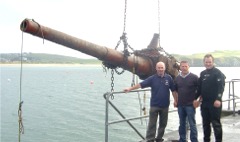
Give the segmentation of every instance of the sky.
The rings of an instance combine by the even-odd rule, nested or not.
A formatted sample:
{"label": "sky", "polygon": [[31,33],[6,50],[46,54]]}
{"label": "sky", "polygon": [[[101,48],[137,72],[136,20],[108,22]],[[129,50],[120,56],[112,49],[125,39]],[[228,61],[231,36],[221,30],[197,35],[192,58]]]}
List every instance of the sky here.
{"label": "sky", "polygon": [[[126,9],[126,15],[125,32],[127,33],[128,43],[134,50],[139,50],[147,48],[154,34],[160,32],[160,44],[163,49],[170,54],[180,54],[185,55],[197,53],[204,53],[211,52],[215,50],[240,50],[240,0],[127,0]],[[0,36],[1,42],[0,53],[21,53],[21,46],[24,52],[56,54],[84,58],[93,58],[81,52],[45,40],[43,44],[43,39],[31,35],[27,33],[23,33],[20,29],[21,22],[26,18],[33,19],[41,25],[51,28],[84,40],[103,46],[114,49],[123,33],[124,25],[124,20],[125,0],[34,0],[1,0],[0,3]],[[122,42],[118,47],[119,52],[123,50]]]}

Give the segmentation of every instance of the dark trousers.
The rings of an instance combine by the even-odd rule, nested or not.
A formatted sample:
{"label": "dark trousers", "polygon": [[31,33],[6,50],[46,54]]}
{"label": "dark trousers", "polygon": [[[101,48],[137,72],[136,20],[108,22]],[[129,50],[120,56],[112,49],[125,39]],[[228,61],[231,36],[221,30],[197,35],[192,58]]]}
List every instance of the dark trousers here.
{"label": "dark trousers", "polygon": [[147,129],[146,140],[149,141],[153,141],[155,138],[157,126],[157,119],[159,119],[158,131],[157,134],[156,139],[157,141],[161,141],[165,131],[166,125],[167,127],[168,115],[168,108],[151,107],[150,109],[149,116],[148,131]]}
{"label": "dark trousers", "polygon": [[222,129],[221,120],[220,122],[222,108],[217,108],[212,105],[202,105],[201,108],[201,112],[203,124],[204,138],[204,142],[210,142],[211,132],[211,125],[210,125],[211,123],[214,131],[215,139],[216,142],[222,142]]}

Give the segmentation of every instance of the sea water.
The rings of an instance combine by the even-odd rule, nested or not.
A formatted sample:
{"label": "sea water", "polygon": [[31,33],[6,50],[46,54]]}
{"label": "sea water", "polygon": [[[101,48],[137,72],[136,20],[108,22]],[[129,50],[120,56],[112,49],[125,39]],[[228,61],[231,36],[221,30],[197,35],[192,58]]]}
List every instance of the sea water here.
{"label": "sea water", "polygon": [[[114,74],[112,79],[111,69],[105,72],[101,66],[23,66],[21,75],[20,72],[20,65],[18,66],[1,66],[1,142],[14,142],[18,141],[19,132],[18,127],[18,114],[19,102],[23,100],[22,112],[24,132],[21,136],[21,142],[91,142],[96,141],[101,142],[105,142],[105,101],[103,97],[103,93],[110,92],[112,88],[115,91],[121,91],[126,87],[130,86],[132,82],[140,82],[141,80],[137,79],[133,79],[133,75],[126,71],[121,75]],[[145,106],[149,109],[149,99],[150,95],[148,93],[145,101],[143,94],[131,93],[115,95],[111,100],[126,118],[137,117],[143,115],[142,107]],[[133,131],[126,122],[109,125],[109,142],[136,142],[142,138]],[[166,133],[178,129],[178,117],[177,113],[170,113]],[[235,78],[240,78],[240,67],[233,68],[220,68],[226,75],[228,80]],[[148,118],[145,119],[130,121],[139,131],[145,137]],[[116,111],[109,107],[109,120],[112,121],[122,119]],[[191,68],[191,72],[198,75],[203,68]],[[199,109],[197,109],[196,119],[197,123],[201,123],[201,119]],[[176,110],[171,103],[170,110]],[[227,94],[223,96],[227,99]],[[236,89],[235,92],[240,92]]]}

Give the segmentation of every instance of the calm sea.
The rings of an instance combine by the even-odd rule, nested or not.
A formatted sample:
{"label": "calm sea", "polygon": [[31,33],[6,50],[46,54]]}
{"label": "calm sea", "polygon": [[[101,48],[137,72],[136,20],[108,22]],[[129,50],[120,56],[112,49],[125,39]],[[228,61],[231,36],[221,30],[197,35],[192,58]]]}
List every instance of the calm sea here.
{"label": "calm sea", "polygon": [[[23,65],[22,80],[22,91],[21,98],[24,102],[22,107],[23,117],[24,133],[21,137],[21,142],[91,142],[96,141],[101,142],[105,142],[105,101],[102,94],[111,91],[111,71],[103,72],[102,66],[79,66],[57,67],[29,67]],[[20,66],[11,67],[7,66],[1,66],[1,142],[14,142],[18,141],[18,107],[20,99]],[[142,116],[141,106],[149,107],[149,94],[144,102],[143,93],[129,93],[116,95],[112,101],[125,116],[125,118]],[[124,122],[115,124],[109,126],[109,142],[135,142],[142,139]],[[132,74],[126,71],[123,75],[114,74],[114,91],[121,91],[126,87],[130,86],[132,82]],[[235,78],[240,78],[240,67],[232,68],[219,68],[227,75],[227,80]],[[169,116],[169,121],[166,132],[178,129],[178,115],[172,112]],[[131,121],[136,128],[145,136],[147,119]],[[110,106],[109,120],[113,121],[122,119]],[[191,68],[192,72],[198,75],[203,68]],[[197,122],[200,123],[202,119],[197,111]]]}

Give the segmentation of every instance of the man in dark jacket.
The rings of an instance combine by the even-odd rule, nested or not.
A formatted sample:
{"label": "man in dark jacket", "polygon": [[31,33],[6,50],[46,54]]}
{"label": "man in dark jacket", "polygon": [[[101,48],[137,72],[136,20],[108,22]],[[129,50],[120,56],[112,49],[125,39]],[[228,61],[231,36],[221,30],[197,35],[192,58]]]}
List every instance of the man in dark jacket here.
{"label": "man in dark jacket", "polygon": [[[172,94],[174,98],[174,104],[176,104],[176,94],[174,82],[171,76],[170,75],[165,73],[165,64],[162,62],[158,62],[156,65],[156,69],[157,73],[149,77],[135,86],[129,87],[123,90],[126,92],[140,88],[152,87],[151,88],[151,95],[150,104],[149,121],[148,128],[146,136],[146,141],[149,142],[162,142],[163,140],[163,136],[167,125],[168,117],[168,113],[170,101],[170,91],[172,91]],[[157,124],[158,115],[159,117],[159,124],[157,136],[156,133]]]}
{"label": "man in dark jacket", "polygon": [[180,122],[179,129],[179,133],[180,139],[179,137],[179,142],[185,142],[187,141],[186,136],[187,132],[186,131],[186,123],[187,119],[190,126],[190,138],[191,142],[198,142],[198,136],[195,117],[196,111],[193,105],[193,101],[194,101],[197,90],[198,84],[198,76],[194,74],[189,71],[189,65],[187,61],[181,61],[180,64],[180,70],[181,70],[180,74],[176,77],[175,81],[177,93],[177,97],[178,103],[177,101],[178,113]]}
{"label": "man in dark jacket", "polygon": [[[211,123],[213,128],[216,142],[222,142],[222,127],[220,119],[221,118],[222,104],[222,95],[224,90],[225,84],[225,75],[218,69],[214,66],[214,57],[210,54],[206,54],[203,59],[206,69],[200,73],[199,84],[199,89],[194,101],[194,105],[196,108],[199,104],[199,102],[202,102],[201,107],[201,113],[203,121],[204,141],[205,142],[210,142],[211,130]],[[196,99],[200,98],[198,101]]]}

